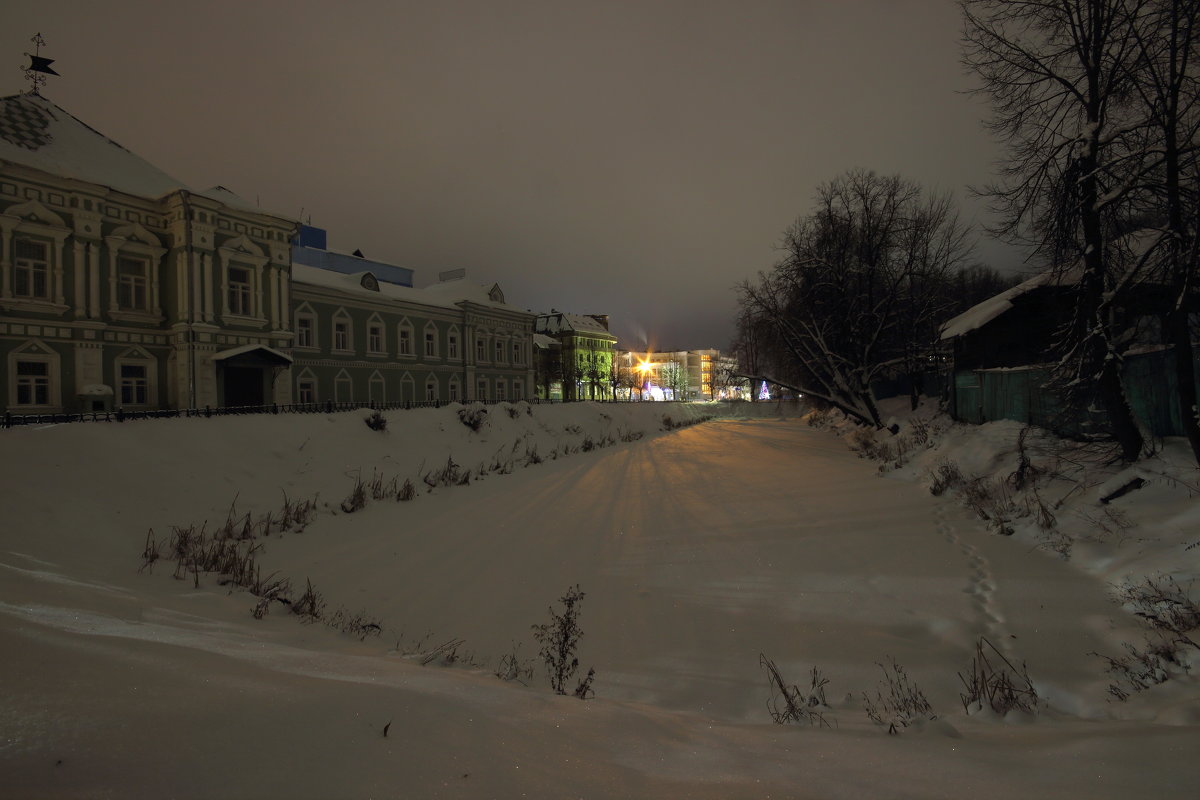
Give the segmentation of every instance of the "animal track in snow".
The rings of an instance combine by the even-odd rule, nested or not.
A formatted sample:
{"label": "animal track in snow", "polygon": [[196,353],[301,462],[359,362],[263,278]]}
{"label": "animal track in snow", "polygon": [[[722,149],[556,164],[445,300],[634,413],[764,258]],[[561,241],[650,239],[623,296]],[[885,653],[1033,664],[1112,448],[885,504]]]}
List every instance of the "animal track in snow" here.
{"label": "animal track in snow", "polygon": [[1009,638],[1004,626],[1005,620],[995,595],[997,585],[988,559],[975,545],[962,539],[954,522],[949,518],[944,500],[935,504],[934,514],[936,531],[948,542],[955,545],[966,561],[968,582],[963,592],[971,596],[971,603],[979,615],[982,629],[981,633],[1006,651]]}

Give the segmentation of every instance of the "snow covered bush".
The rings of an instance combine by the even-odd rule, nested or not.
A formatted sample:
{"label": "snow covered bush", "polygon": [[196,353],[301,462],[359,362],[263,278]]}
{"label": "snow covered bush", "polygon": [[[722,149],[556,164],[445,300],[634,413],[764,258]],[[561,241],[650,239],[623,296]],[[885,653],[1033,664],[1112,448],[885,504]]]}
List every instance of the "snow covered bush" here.
{"label": "snow covered bush", "polygon": [[789,685],[783,677],[773,661],[760,652],[760,665],[766,670],[771,693],[767,703],[768,711],[773,721],[777,724],[801,723],[805,722],[812,726],[831,727],[829,722],[825,717],[825,712],[829,710],[824,687],[828,684],[828,680],[815,665],[810,671],[810,685],[807,691],[803,691],[795,684]]}
{"label": "snow covered bush", "polygon": [[1166,682],[1174,674],[1189,672],[1200,645],[1195,637],[1200,628],[1200,607],[1172,576],[1145,577],[1141,582],[1124,581],[1116,590],[1118,599],[1150,628],[1143,645],[1139,647],[1127,642],[1122,644],[1127,654],[1115,657],[1092,653],[1108,662],[1106,670],[1115,680],[1109,687],[1109,695],[1124,702],[1133,693]]}
{"label": "snow covered bush", "polygon": [[877,662],[884,675],[884,680],[880,683],[873,700],[867,693],[863,695],[864,709],[870,720],[880,726],[887,725],[889,734],[897,734],[901,728],[905,728],[920,720],[932,721],[938,719],[922,690],[910,680],[904,668],[893,659],[889,659],[889,667]]}
{"label": "snow covered bush", "polygon": [[459,410],[458,414],[460,421],[474,432],[479,432],[488,420],[488,409],[482,402],[476,402]]}
{"label": "snow covered bush", "polygon": [[374,411],[371,415],[365,418],[364,422],[371,430],[381,432],[386,430],[387,424],[387,420],[380,411]]}
{"label": "snow covered bush", "polygon": [[[1035,714],[1039,705],[1039,696],[1030,679],[1024,662],[1019,670],[985,637],[980,637],[976,644],[976,650],[968,675],[957,674],[965,689],[960,695],[966,713],[980,712],[986,707],[1002,717],[1012,710]],[[1003,666],[994,665],[987,653],[1003,662]]]}

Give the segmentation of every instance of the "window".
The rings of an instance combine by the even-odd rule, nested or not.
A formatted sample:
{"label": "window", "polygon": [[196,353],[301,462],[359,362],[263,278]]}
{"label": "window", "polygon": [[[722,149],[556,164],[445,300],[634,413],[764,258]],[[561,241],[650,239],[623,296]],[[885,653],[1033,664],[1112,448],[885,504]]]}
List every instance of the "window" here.
{"label": "window", "polygon": [[494,344],[494,359],[496,363],[502,363],[504,354],[504,346],[502,341],[498,340]]}
{"label": "window", "polygon": [[487,398],[487,382],[484,378],[477,381],[476,396],[476,400],[482,402],[486,402]]}
{"label": "window", "polygon": [[149,309],[148,296],[148,273],[149,263],[145,259],[123,256],[117,259],[118,283],[118,309],[123,310],[145,311]]}
{"label": "window", "polygon": [[122,364],[119,368],[120,402],[122,406],[131,405],[146,405],[148,401],[148,392],[149,384],[147,374],[147,367],[143,364]]}
{"label": "window", "polygon": [[437,394],[437,385],[435,380],[431,378],[432,379],[427,380],[425,387],[425,400],[428,402],[436,402],[438,398]]}
{"label": "window", "polygon": [[412,330],[406,326],[399,329],[398,350],[399,355],[409,356],[413,355]]}
{"label": "window", "polygon": [[26,239],[16,239],[15,244],[14,284],[13,286],[14,296],[19,298],[42,299],[50,299],[48,248],[47,243]]}
{"label": "window", "polygon": [[436,339],[436,331],[432,329],[426,329],[424,335],[424,355],[427,357],[435,357],[437,354]]}
{"label": "window", "polygon": [[316,381],[312,379],[300,379],[297,384],[297,402],[303,404],[312,404],[317,402],[317,388]]}
{"label": "window", "polygon": [[518,381],[514,381],[512,387],[512,401],[517,402],[523,399],[522,384]]}
{"label": "window", "polygon": [[450,333],[448,336],[448,358],[453,359],[459,359],[459,352],[458,348],[459,342],[457,333]]}
{"label": "window", "polygon": [[459,394],[459,385],[457,381],[452,381],[449,385],[449,402],[459,402],[460,399]]}
{"label": "window", "polygon": [[229,310],[232,315],[247,316],[252,316],[251,273],[250,268],[238,267],[228,267],[228,300]]}
{"label": "window", "polygon": [[344,372],[335,379],[335,401],[340,402],[348,402],[353,400],[352,381]]}
{"label": "window", "polygon": [[368,352],[378,354],[384,353],[384,329],[382,323],[370,323],[368,326]]}
{"label": "window", "polygon": [[516,364],[522,363],[521,354],[521,346],[520,342],[513,341],[512,346],[512,354],[511,363]]}
{"label": "window", "polygon": [[368,401],[371,403],[381,403],[385,402],[385,382],[382,376],[376,371],[369,380],[368,389]]}
{"label": "window", "polygon": [[480,362],[484,361],[485,355],[485,344],[483,338],[478,338],[476,342],[476,361]]}
{"label": "window", "polygon": [[316,348],[315,318],[311,315],[306,314],[304,315],[298,315],[296,321],[296,346],[304,348]]}
{"label": "window", "polygon": [[45,361],[31,361],[17,360],[16,365],[16,405],[50,405],[50,364]]}
{"label": "window", "polygon": [[505,391],[505,385],[502,379],[497,379],[496,384],[496,396],[495,398],[497,402],[502,402],[506,400]]}
{"label": "window", "polygon": [[334,320],[333,345],[333,350],[350,351],[350,324],[348,320]]}

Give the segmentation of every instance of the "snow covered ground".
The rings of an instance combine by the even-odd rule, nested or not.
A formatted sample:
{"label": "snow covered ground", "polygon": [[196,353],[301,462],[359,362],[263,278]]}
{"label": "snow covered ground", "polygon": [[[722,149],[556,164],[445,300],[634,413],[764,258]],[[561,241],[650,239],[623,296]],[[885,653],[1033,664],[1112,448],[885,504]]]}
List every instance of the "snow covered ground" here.
{"label": "snow covered ground", "polygon": [[[1144,634],[1141,622],[1112,599],[1111,582],[1164,571],[1185,584],[1200,572],[1195,472],[1170,450],[1123,476],[1089,465],[1080,481],[1048,441],[1029,439],[1034,463],[1059,468],[1038,483],[1059,524],[1042,531],[1027,508],[1002,522],[1015,534],[1003,537],[963,504],[961,486],[934,498],[925,488],[942,464],[954,463],[966,477],[1014,470],[1019,426],[954,427],[913,438],[882,472],[834,434],[764,406],[676,430],[663,429],[720,409],[658,404],[526,406],[493,407],[474,430],[459,419],[461,407],[388,413],[386,431],[371,431],[358,413],[63,425],[0,431],[0,793],[7,797],[713,797],[1093,797],[1190,796],[1200,784],[1200,687],[1186,674],[1116,703],[1097,652],[1116,655]],[[232,507],[253,519],[319,493],[319,509],[305,529],[260,537],[259,567],[292,580],[294,600],[310,579],[328,604],[383,628],[362,640],[320,624],[303,624],[279,602],[255,620],[256,598],[207,574],[175,580],[167,556],[139,573],[148,530],[165,543],[174,527],[223,525]],[[575,583],[582,587],[580,663],[596,669],[595,698],[584,702],[550,692],[530,630]],[[965,714],[958,692],[981,635],[1015,664],[1024,661],[1041,701],[1040,714]],[[815,665],[828,680],[820,713],[830,727],[772,724],[762,654],[803,689]],[[935,713],[890,737],[863,712],[894,660],[923,691]],[[341,510],[358,478],[416,487],[413,501],[371,500],[352,514]],[[526,685],[493,675],[513,649],[534,671]],[[1102,508],[1097,497],[1141,475],[1146,486]],[[450,461],[469,482],[427,486]],[[460,640],[452,662],[435,647]]]}

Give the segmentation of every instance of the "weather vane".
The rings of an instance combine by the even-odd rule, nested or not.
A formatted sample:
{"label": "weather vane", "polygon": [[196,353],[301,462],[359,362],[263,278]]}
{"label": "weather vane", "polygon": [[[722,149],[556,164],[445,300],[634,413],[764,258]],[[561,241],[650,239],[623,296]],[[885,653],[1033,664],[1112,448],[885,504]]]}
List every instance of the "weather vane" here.
{"label": "weather vane", "polygon": [[46,75],[60,75],[50,67],[54,60],[40,56],[40,48],[47,43],[39,32],[29,40],[35,44],[35,54],[24,53],[30,58],[30,65],[23,68],[26,80],[30,83],[29,94],[38,95],[40,89],[47,81]]}

